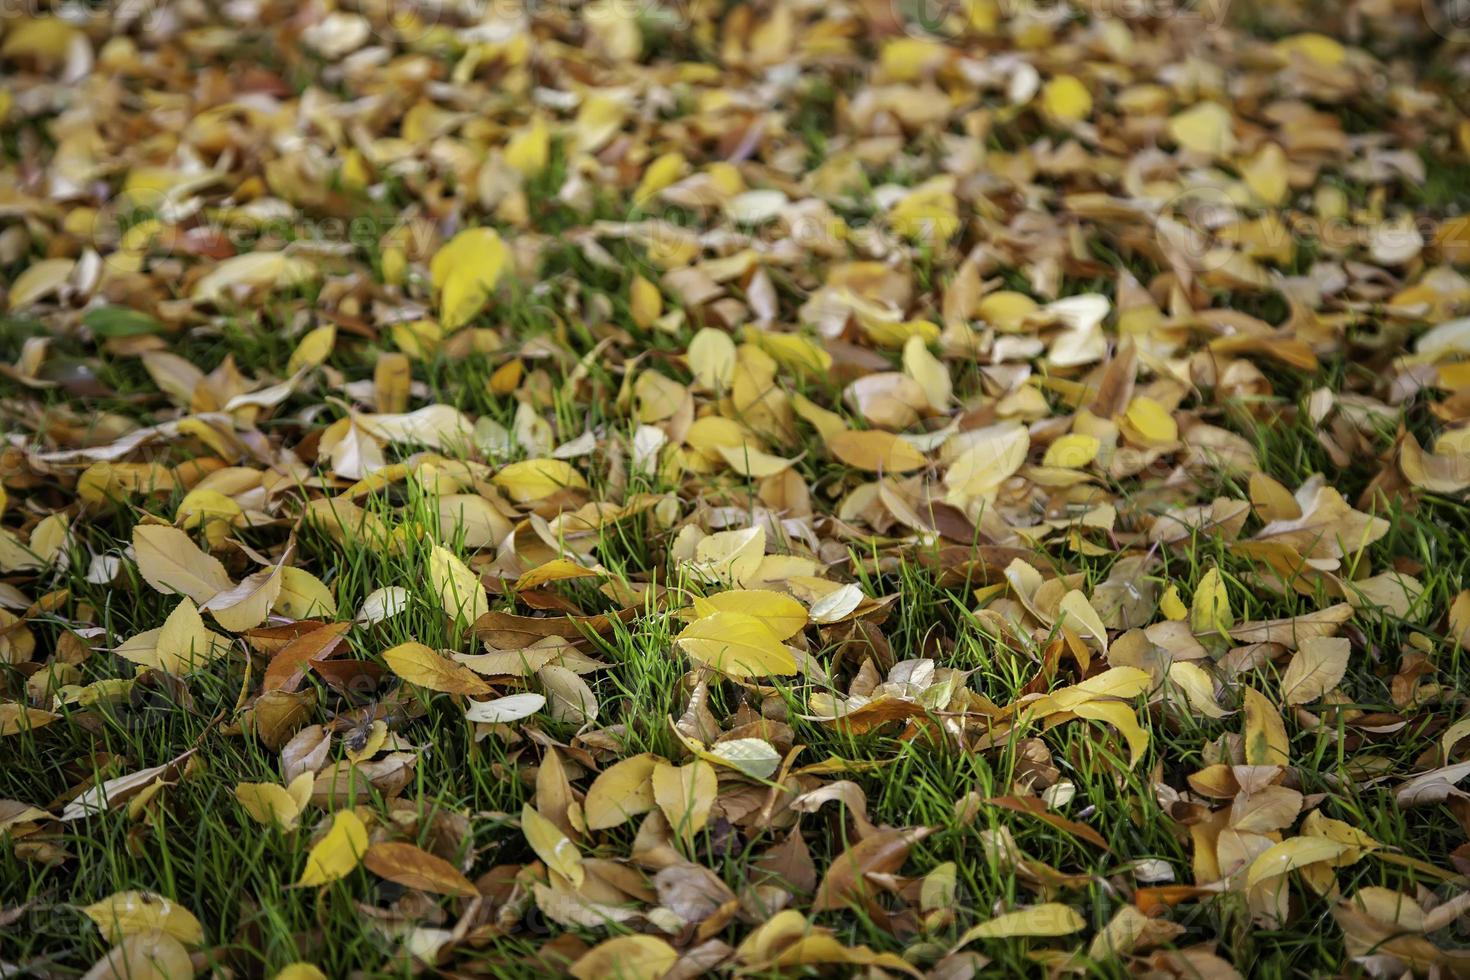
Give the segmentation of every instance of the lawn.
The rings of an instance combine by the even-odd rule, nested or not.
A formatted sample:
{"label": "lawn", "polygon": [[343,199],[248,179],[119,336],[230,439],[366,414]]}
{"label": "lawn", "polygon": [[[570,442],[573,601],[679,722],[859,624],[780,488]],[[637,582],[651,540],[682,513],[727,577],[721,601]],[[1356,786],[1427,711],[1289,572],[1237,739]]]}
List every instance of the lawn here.
{"label": "lawn", "polygon": [[1004,2],[413,4],[148,3],[57,8],[0,22],[0,977],[777,977],[1470,975],[1470,272],[1470,77],[1452,8]]}

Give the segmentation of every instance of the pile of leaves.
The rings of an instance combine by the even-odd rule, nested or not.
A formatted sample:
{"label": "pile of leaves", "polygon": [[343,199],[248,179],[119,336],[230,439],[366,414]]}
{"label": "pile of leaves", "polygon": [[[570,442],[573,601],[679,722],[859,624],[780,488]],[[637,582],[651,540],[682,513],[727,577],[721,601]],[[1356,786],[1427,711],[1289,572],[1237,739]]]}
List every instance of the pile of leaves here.
{"label": "pile of leaves", "polygon": [[529,4],[149,1],[40,10],[0,20],[0,281],[0,760],[0,974],[51,977],[446,975],[665,978],[825,974],[962,979],[982,972],[1212,977],[1304,971],[1470,975],[1470,696],[1470,318],[1470,134],[1462,44],[1436,4],[1362,3],[1322,16],[1180,4],[876,1]]}

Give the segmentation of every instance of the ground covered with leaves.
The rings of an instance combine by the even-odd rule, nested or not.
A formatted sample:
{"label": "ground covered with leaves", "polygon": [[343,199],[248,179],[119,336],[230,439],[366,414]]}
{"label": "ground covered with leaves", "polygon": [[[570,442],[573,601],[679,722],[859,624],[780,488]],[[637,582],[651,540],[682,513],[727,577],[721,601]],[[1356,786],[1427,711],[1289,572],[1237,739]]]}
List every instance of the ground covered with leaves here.
{"label": "ground covered with leaves", "polygon": [[1174,4],[730,2],[424,6],[175,2],[58,8],[0,20],[0,281],[0,481],[0,975],[47,977],[533,977],[1132,975],[1164,978],[1331,973],[1470,975],[1470,589],[1470,278],[1466,55],[1441,4],[1358,3],[1311,16]]}

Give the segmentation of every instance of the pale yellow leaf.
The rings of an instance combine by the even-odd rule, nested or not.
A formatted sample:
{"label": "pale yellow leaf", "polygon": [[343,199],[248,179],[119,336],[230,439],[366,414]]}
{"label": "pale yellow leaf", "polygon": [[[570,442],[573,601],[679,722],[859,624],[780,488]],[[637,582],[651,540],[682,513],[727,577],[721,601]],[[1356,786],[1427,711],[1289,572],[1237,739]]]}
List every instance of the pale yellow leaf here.
{"label": "pale yellow leaf", "polygon": [[116,942],[125,936],[152,931],[161,931],[188,945],[198,946],[204,943],[204,932],[199,922],[189,910],[162,896],[145,891],[120,891],[90,905],[82,907],[81,911],[94,921],[109,941]]}
{"label": "pale yellow leaf", "polygon": [[661,761],[656,762],[651,779],[654,799],[675,832],[687,842],[692,841],[694,835],[706,825],[717,793],[717,777],[713,768],[701,759],[689,764],[677,767]]}
{"label": "pale yellow leaf", "polygon": [[450,618],[471,623],[489,611],[488,593],[480,578],[460,561],[453,553],[435,544],[431,550],[428,566],[429,585],[440,600],[443,609]]}
{"label": "pale yellow leaf", "polygon": [[715,392],[729,391],[733,381],[736,368],[736,346],[728,333],[714,328],[706,327],[696,333],[689,346],[687,355],[690,369],[696,383],[705,390]]}
{"label": "pale yellow leaf", "polygon": [[1031,936],[1064,936],[1080,931],[1085,927],[1085,921],[1074,908],[1060,903],[1043,903],[1000,915],[972,927],[962,935],[956,945],[962,946],[981,938],[1005,938]]}
{"label": "pale yellow leaf", "polygon": [[491,479],[494,484],[507,492],[516,503],[523,503],[541,499],[567,488],[587,488],[587,483],[578,471],[565,461],[548,458],[537,458],[509,464],[501,468]]}
{"label": "pale yellow leaf", "polygon": [[1282,700],[1288,705],[1306,704],[1316,700],[1331,690],[1341,681],[1347,670],[1350,647],[1349,639],[1338,637],[1311,637],[1303,640],[1286,668],[1281,681]]}
{"label": "pale yellow leaf", "polygon": [[1342,855],[1349,845],[1327,837],[1309,836],[1300,836],[1287,839],[1275,844],[1260,854],[1252,861],[1247,874],[1247,886],[1253,886],[1264,880],[1285,874],[1297,868],[1323,861],[1331,861]]}
{"label": "pale yellow leaf", "polygon": [[280,590],[273,603],[271,611],[279,615],[298,620],[316,617],[334,617],[337,612],[335,597],[329,587],[313,574],[303,569],[287,566],[282,569],[281,585]]}
{"label": "pale yellow leaf", "polygon": [[521,828],[526,840],[538,857],[553,871],[565,878],[574,889],[582,887],[585,877],[585,872],[581,855],[576,846],[551,820],[541,814],[527,803],[521,811]]}
{"label": "pale yellow leaf", "polygon": [[231,588],[217,593],[199,607],[203,610],[208,611],[220,625],[233,632],[242,632],[264,623],[281,591],[284,565],[279,565],[253,573]]}
{"label": "pale yellow leaf", "polygon": [[584,817],[589,830],[602,830],[621,825],[632,817],[648,812],[656,805],[653,793],[652,776],[655,767],[661,760],[650,754],[644,753],[618,761],[598,775],[588,790],[583,805]]}
{"label": "pale yellow leaf", "polygon": [[164,525],[140,524],[134,527],[132,537],[134,552],[140,574],[155,590],[165,594],[183,594],[198,603],[206,602],[215,595],[235,586],[220,561],[200,550],[182,530]]}
{"label": "pale yellow leaf", "polygon": [[667,941],[652,935],[627,935],[606,940],[586,952],[567,971],[578,980],[603,980],[610,977],[619,980],[658,980],[666,974],[679,959],[679,954]]}

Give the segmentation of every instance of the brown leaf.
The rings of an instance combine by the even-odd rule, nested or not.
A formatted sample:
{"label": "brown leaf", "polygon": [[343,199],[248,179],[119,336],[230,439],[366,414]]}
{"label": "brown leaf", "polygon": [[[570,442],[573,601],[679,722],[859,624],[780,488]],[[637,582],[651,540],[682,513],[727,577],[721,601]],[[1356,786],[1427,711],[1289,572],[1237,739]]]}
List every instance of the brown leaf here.
{"label": "brown leaf", "polygon": [[864,907],[872,914],[877,907],[874,897],[878,889],[866,879],[870,875],[895,873],[904,865],[913,844],[930,834],[933,830],[924,826],[904,829],[884,828],[850,847],[835,858],[822,879],[812,903],[812,912],[841,910],[852,904]]}
{"label": "brown leaf", "polygon": [[345,622],[323,625],[309,632],[298,634],[276,652],[266,670],[263,683],[264,690],[295,691],[304,676],[310,661],[328,659],[345,647],[345,637],[352,624]]}
{"label": "brown leaf", "polygon": [[461,872],[448,862],[410,843],[400,842],[381,842],[370,845],[363,858],[363,864],[376,875],[404,886],[440,894],[468,897],[474,897],[479,894],[477,889]]}

